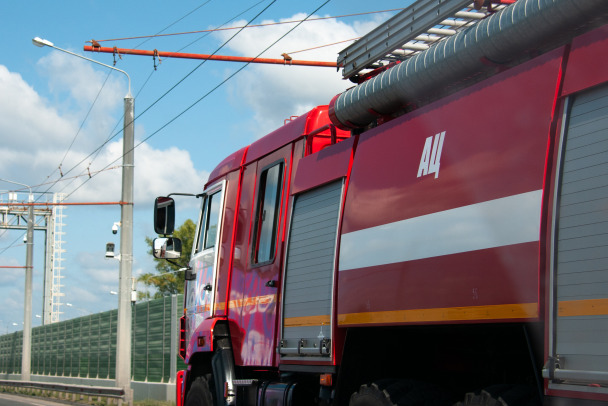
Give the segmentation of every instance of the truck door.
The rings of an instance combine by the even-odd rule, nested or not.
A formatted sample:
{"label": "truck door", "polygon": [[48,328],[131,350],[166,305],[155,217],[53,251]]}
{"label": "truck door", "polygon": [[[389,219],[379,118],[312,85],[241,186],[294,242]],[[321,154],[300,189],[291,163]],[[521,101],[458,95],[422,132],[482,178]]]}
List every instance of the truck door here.
{"label": "truck door", "polygon": [[[253,183],[256,187],[243,186],[240,209],[250,220],[246,234],[242,229],[237,234],[245,234],[248,238],[241,243],[248,245],[240,245],[238,236],[236,246],[240,252],[240,259],[235,262],[230,304],[238,309],[240,329],[233,331],[233,336],[239,336],[240,348],[235,350],[235,362],[251,366],[269,366],[275,364],[276,352],[276,340],[275,336],[278,293],[283,250],[284,213],[286,209],[289,167],[291,158],[291,144],[246,165],[243,183]],[[243,270],[239,269],[242,263],[246,263]],[[238,318],[231,312],[231,318]]]}
{"label": "truck door", "polygon": [[197,326],[203,320],[211,317],[214,313],[215,294],[216,290],[219,245],[220,239],[221,222],[224,205],[224,198],[225,180],[208,188],[204,193],[200,217],[197,229],[197,236],[190,265],[196,276],[195,280],[189,281],[187,288],[186,308],[189,315],[197,315],[190,318],[191,322],[195,318]]}

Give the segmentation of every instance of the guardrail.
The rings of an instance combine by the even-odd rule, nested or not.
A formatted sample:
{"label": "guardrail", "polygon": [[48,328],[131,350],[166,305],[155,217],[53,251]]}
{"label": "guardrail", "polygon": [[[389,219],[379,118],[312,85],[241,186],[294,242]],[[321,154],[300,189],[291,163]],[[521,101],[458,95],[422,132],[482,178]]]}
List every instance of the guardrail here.
{"label": "guardrail", "polygon": [[73,401],[83,397],[94,397],[118,400],[122,400],[125,394],[123,388],[109,387],[77,385],[54,383],[26,381],[0,380],[0,387],[9,387],[34,390],[45,392],[60,392],[72,395]]}

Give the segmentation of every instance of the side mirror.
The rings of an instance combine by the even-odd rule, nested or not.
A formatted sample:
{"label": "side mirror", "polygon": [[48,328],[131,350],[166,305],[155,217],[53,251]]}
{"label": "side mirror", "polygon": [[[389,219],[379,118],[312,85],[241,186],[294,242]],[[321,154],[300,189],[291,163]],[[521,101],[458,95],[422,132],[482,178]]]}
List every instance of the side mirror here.
{"label": "side mirror", "polygon": [[182,248],[182,244],[181,240],[177,238],[167,237],[153,239],[153,257],[160,259],[176,259],[181,257]]}
{"label": "side mirror", "polygon": [[154,214],[154,229],[157,234],[166,235],[172,234],[174,230],[175,216],[175,204],[173,199],[169,197],[157,197],[155,201]]}

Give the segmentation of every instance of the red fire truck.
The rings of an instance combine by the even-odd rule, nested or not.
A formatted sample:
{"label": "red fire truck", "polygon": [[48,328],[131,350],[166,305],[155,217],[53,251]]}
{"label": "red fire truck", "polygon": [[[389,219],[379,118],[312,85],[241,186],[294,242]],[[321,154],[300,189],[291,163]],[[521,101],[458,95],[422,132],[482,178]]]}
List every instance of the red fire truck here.
{"label": "red fire truck", "polygon": [[[342,52],[338,58],[344,74],[358,85],[227,157],[214,169],[200,194],[202,206],[189,268],[186,272],[184,314],[181,320],[180,353],[189,367],[178,379],[178,405],[372,405],[509,405],[608,405],[608,0],[528,0],[478,1],[468,9],[465,0],[420,0]],[[181,244],[172,236],[175,202],[170,196],[156,201],[155,224],[159,246],[172,247],[171,258],[178,256]]]}

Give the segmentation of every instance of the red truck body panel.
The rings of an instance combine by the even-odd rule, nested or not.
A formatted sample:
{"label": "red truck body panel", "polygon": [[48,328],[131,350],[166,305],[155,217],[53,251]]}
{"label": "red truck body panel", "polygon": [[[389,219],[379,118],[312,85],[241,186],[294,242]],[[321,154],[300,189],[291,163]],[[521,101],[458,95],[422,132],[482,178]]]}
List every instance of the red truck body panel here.
{"label": "red truck body panel", "polygon": [[[451,233],[444,238],[460,240],[477,238],[467,233],[481,232],[478,228],[445,230],[439,212],[451,218],[449,211],[536,192],[536,241],[501,245],[491,248],[475,250],[475,245],[454,248],[455,253],[428,250],[422,245],[437,244],[423,235],[411,235],[411,245],[400,239],[394,247],[391,232],[374,234],[380,239],[369,241],[370,253],[363,245],[365,234],[353,243],[354,252],[346,251],[343,238],[340,256],[349,259],[373,256],[364,266],[345,270],[340,263],[338,309],[340,326],[375,323],[450,322],[466,320],[537,319],[539,298],[539,223],[547,146],[555,93],[564,49],[560,49],[510,71],[360,135],[354,162],[344,212],[342,235],[419,218],[426,224],[435,224],[431,236]],[[417,177],[425,139],[445,131],[439,176]],[[474,113],[488,100],[495,100],[496,107],[480,116]],[[387,256],[414,258],[409,261],[383,263]],[[401,256],[393,250],[412,250]],[[467,227],[456,222],[453,226]]]}

